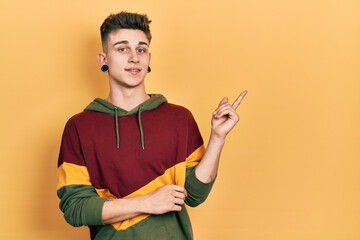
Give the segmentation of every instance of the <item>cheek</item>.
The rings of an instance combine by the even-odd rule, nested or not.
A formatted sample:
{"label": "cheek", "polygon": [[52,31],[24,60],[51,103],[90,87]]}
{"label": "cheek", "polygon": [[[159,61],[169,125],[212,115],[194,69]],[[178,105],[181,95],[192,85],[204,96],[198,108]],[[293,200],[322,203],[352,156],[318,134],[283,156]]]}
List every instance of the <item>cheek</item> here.
{"label": "cheek", "polygon": [[142,62],[145,64],[143,65],[148,65],[149,61],[150,63],[150,59],[149,55],[144,55],[146,56],[142,56]]}
{"label": "cheek", "polygon": [[120,68],[118,67],[124,66],[125,63],[123,59],[113,58],[111,59],[109,59],[108,62],[109,67],[115,67]]}

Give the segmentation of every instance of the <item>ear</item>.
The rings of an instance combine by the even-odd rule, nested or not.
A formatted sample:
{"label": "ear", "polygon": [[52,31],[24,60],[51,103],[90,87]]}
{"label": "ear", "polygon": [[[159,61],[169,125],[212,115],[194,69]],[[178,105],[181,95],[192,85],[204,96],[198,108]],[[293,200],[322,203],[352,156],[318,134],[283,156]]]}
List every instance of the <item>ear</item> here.
{"label": "ear", "polygon": [[102,52],[99,52],[97,56],[99,62],[101,66],[105,64],[107,64],[106,59],[106,54]]}
{"label": "ear", "polygon": [[151,58],[151,53],[149,51],[149,64],[150,66]]}

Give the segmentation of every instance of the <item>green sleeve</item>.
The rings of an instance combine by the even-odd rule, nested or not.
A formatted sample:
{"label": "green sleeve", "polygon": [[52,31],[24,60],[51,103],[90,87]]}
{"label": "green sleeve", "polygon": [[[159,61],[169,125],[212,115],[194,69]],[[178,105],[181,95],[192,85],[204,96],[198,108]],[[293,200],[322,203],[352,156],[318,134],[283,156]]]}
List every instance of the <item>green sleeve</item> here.
{"label": "green sleeve", "polygon": [[102,211],[103,205],[106,200],[106,198],[99,197],[95,190],[94,186],[82,185],[70,185],[68,186],[64,186],[57,190],[57,194],[61,200],[59,205],[61,210],[64,214],[66,221],[71,225],[75,227],[84,226],[100,225],[104,225],[102,218]]}
{"label": "green sleeve", "polygon": [[192,207],[195,207],[204,202],[209,194],[211,190],[216,178],[212,181],[208,183],[204,183],[199,180],[195,175],[195,170],[196,166],[192,167],[190,167],[186,168],[186,173],[185,188],[187,191],[188,195],[185,200],[186,204]]}

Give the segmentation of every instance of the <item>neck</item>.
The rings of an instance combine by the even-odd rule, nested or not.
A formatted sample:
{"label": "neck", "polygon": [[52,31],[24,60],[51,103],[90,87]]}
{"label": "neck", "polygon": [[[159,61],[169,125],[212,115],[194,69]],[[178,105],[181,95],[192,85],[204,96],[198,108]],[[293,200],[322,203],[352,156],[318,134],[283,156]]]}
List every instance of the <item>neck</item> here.
{"label": "neck", "polygon": [[105,100],[127,111],[129,111],[136,107],[150,98],[150,96],[146,94],[145,89],[146,88],[122,89],[116,89],[110,88],[109,96],[105,99]]}

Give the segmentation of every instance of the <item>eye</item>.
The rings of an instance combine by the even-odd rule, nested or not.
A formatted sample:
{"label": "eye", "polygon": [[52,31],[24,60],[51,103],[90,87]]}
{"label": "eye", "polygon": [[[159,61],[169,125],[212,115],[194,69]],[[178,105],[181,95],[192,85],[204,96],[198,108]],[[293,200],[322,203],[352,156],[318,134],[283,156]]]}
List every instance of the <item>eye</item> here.
{"label": "eye", "polygon": [[126,50],[126,48],[120,48],[119,51],[121,52],[125,52]]}
{"label": "eye", "polygon": [[138,52],[141,53],[145,52],[145,50],[143,49],[138,49]]}

